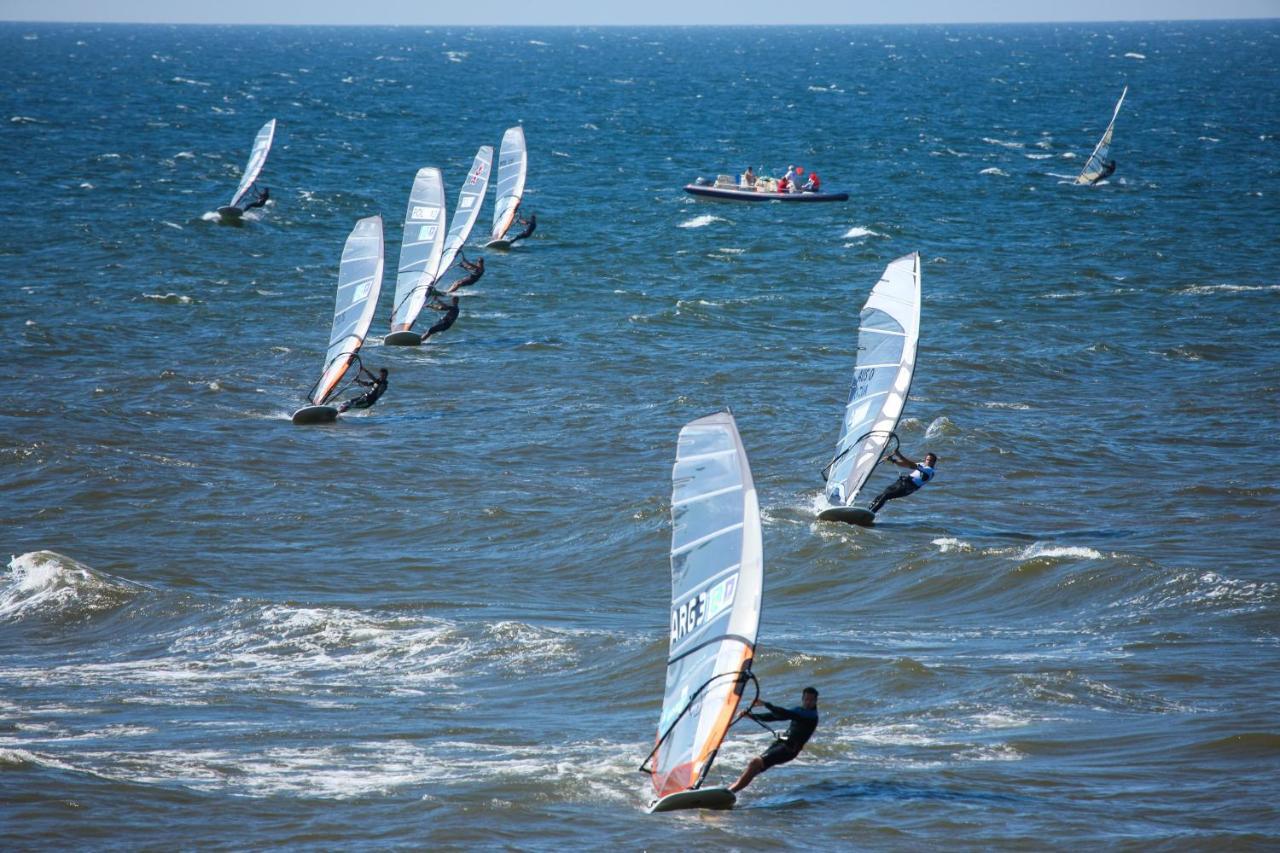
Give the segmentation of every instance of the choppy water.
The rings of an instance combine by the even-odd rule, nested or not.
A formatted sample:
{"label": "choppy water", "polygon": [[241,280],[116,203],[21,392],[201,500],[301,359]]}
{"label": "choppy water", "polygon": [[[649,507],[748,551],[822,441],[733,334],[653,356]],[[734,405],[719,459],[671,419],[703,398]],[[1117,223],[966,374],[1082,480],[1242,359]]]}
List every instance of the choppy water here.
{"label": "choppy water", "polygon": [[[0,447],[3,547],[14,557],[0,583],[0,813],[8,846],[269,846],[778,847],[1196,846],[1280,844],[1277,487],[1280,129],[1280,25],[1259,23],[705,30],[270,29],[4,25],[0,140],[5,381]],[[646,817],[647,779],[635,772],[656,727],[666,644],[669,471],[679,426],[726,404],[736,412],[765,516],[766,591],[757,668],[769,698],[788,702],[808,682],[821,687],[823,723],[802,758],[759,779],[734,813]],[[375,409],[329,428],[295,429],[287,419],[319,371],[342,241],[357,217],[382,212],[393,259],[406,195],[418,166],[441,165],[452,197],[475,149],[519,121],[529,136],[535,239],[490,263],[453,329],[419,350],[367,348],[366,362],[391,368],[391,390]],[[924,260],[924,330],[902,446],[942,456],[935,485],[888,508],[873,531],[812,522],[846,390],[857,311],[888,260],[918,248]],[[774,170],[799,162],[853,195],[846,205],[748,207],[691,200],[679,185],[749,164]],[[273,115],[281,126],[265,175],[275,203],[241,229],[201,219],[231,193],[256,128]],[[1127,82],[1112,182],[1086,191],[1069,186]],[[762,744],[760,733],[734,731],[712,777],[729,779]]]}

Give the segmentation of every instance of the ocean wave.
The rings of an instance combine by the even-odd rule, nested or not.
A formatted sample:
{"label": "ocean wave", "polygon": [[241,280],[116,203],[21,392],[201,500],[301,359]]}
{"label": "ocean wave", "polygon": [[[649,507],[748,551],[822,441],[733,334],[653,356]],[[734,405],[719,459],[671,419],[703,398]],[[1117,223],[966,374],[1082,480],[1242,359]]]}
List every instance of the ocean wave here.
{"label": "ocean wave", "polygon": [[48,124],[47,121],[33,117],[19,115],[15,115],[10,117],[10,122],[16,124]]}
{"label": "ocean wave", "polygon": [[994,145],[1011,149],[1021,149],[1025,148],[1025,143],[1012,141],[1006,141],[988,137],[983,137],[981,141]]}
{"label": "ocean wave", "polygon": [[145,300],[167,304],[192,304],[196,301],[193,297],[186,295],[182,295],[170,292],[166,294],[150,293],[145,293],[140,297]]}
{"label": "ocean wave", "polygon": [[841,236],[844,239],[848,239],[872,236],[875,237],[885,237],[886,235],[875,231],[869,228],[861,226],[853,226]]}
{"label": "ocean wave", "polygon": [[1127,52],[1124,54],[1124,58],[1129,58],[1141,60],[1145,60],[1147,58],[1144,54],[1136,52]]}
{"label": "ocean wave", "polygon": [[709,214],[703,214],[685,221],[676,226],[680,228],[698,228],[705,227],[715,222],[725,222],[725,219]]}
{"label": "ocean wave", "polygon": [[8,567],[12,572],[0,588],[0,619],[15,620],[36,616],[78,617],[114,609],[132,600],[149,587],[96,571],[72,558],[50,551],[35,551],[12,557]]}
{"label": "ocean wave", "polygon": [[972,545],[959,539],[948,537],[944,537],[932,540],[932,544],[937,545],[939,549],[940,553],[963,552],[969,552],[973,550]]}
{"label": "ocean wave", "polygon": [[988,167],[980,171],[979,174],[986,175],[1003,176],[1007,177],[1008,173],[996,167]]}
{"label": "ocean wave", "polygon": [[1022,561],[1051,558],[1071,558],[1095,560],[1103,558],[1103,554],[1095,549],[1081,546],[1055,546],[1037,542],[1018,553],[1015,559]]}
{"label": "ocean wave", "polygon": [[1220,293],[1258,292],[1280,292],[1280,284],[1264,285],[1217,284],[1213,285],[1192,285],[1174,292],[1179,295],[1206,295]]}

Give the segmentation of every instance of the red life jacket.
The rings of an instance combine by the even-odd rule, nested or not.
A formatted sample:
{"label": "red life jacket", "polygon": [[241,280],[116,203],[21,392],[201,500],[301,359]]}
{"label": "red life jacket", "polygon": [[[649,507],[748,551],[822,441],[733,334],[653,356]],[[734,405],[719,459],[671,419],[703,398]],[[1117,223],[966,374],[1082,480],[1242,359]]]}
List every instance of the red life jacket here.
{"label": "red life jacket", "polygon": [[779,179],[777,187],[779,192],[786,192],[789,187],[789,182],[785,176]]}

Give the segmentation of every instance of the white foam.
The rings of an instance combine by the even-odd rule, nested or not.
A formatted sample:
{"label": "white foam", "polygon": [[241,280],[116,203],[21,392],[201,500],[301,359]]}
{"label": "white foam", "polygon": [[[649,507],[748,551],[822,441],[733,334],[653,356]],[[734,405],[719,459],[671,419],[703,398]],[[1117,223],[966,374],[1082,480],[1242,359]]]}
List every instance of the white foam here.
{"label": "white foam", "polygon": [[996,167],[989,167],[980,171],[980,174],[984,175],[1007,176],[1009,174]]}
{"label": "white foam", "polygon": [[[984,407],[992,409],[1005,409],[1021,411],[1026,411],[1031,409],[1030,405],[1023,403],[1012,403],[990,401],[983,403]],[[1053,297],[1053,294],[1049,294],[1048,297]]]}
{"label": "white foam", "polygon": [[995,145],[1011,149],[1021,149],[1025,148],[1025,144],[1021,142],[1007,141],[987,137],[983,137],[982,141]]}
{"label": "white foam", "polygon": [[1146,58],[1145,54],[1134,52],[1126,52],[1124,55],[1125,58],[1129,58],[1141,60],[1145,60]]}
{"label": "white foam", "polygon": [[1245,285],[1219,284],[1217,285],[1193,285],[1176,292],[1180,294],[1197,295],[1205,295],[1217,293],[1257,292],[1280,291],[1280,285]]}
{"label": "white foam", "polygon": [[1041,153],[1028,153],[1024,155],[1027,159],[1038,160],[1050,159],[1054,156],[1053,154]]}
{"label": "white foam", "polygon": [[1035,543],[1018,553],[1017,560],[1028,560],[1042,558],[1055,558],[1064,557],[1086,559],[1102,559],[1104,554],[1094,549],[1081,546],[1055,546],[1042,543]]}
{"label": "white foam", "polygon": [[39,612],[60,611],[74,607],[90,610],[105,609],[121,603],[121,594],[129,595],[146,587],[103,573],[99,573],[70,558],[51,551],[36,551],[11,558],[9,581],[0,587],[0,619],[19,619]]}
{"label": "white foam", "polygon": [[1015,748],[1006,744],[977,746],[962,750],[953,754],[952,758],[959,761],[1017,761],[1023,758],[1024,754]]}
{"label": "white foam", "polygon": [[679,224],[677,227],[684,228],[698,228],[705,227],[715,222],[723,222],[727,220],[710,214],[702,214]]}
{"label": "white foam", "polygon": [[852,226],[843,236],[844,239],[850,239],[870,236],[879,237],[887,236],[871,229],[861,226]]}
{"label": "white foam", "polygon": [[974,550],[972,545],[959,539],[948,537],[944,537],[938,539],[932,540],[932,544],[939,546],[940,553],[959,552],[968,552]]}

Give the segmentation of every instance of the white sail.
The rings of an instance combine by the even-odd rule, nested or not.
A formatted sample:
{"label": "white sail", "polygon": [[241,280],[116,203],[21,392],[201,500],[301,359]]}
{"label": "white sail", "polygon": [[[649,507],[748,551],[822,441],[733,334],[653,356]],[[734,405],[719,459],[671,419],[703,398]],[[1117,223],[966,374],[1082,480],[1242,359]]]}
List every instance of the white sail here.
{"label": "white sail", "polygon": [[665,695],[650,772],[658,798],[700,786],[736,714],[754,654],[761,607],[763,560],[758,502],[747,458],[732,415],[726,411],[690,422],[680,432],[673,474],[671,555],[672,597]]}
{"label": "white sail", "polygon": [[446,272],[467,240],[478,217],[486,194],[492,162],[493,150],[491,146],[482,146],[478,151],[458,196],[458,200],[450,227],[444,241],[443,250],[433,277],[436,281]]}
{"label": "white sail", "polygon": [[527,168],[527,150],[523,127],[515,126],[505,132],[500,146],[497,175],[495,212],[491,240],[498,240],[504,237],[517,216],[517,207],[521,200],[524,191]]}
{"label": "white sail", "polygon": [[330,398],[361,347],[371,324],[381,286],[383,273],[383,224],[380,216],[375,215],[358,221],[346,241],[341,259],[333,322],[322,375],[309,397],[312,405],[321,406]]}
{"label": "white sail", "polygon": [[411,191],[406,214],[397,275],[395,295],[390,327],[392,332],[409,330],[425,304],[428,287],[433,283],[443,246],[446,219],[444,187],[440,169],[432,167],[424,167],[418,171]]}
{"label": "white sail", "polygon": [[1127,92],[1127,86],[1125,86],[1120,97],[1115,106],[1112,117],[1103,135],[1097,144],[1080,175],[1075,180],[1076,185],[1092,184],[1101,178],[1104,167],[1104,163],[1108,158],[1115,123]]}
{"label": "white sail", "polygon": [[832,506],[851,505],[877,464],[902,415],[913,377],[919,333],[921,300],[920,259],[917,251],[890,262],[879,282],[875,285],[861,313],[858,333],[856,366],[835,455],[827,470],[826,498]]}
{"label": "white sail", "polygon": [[244,196],[257,179],[266,161],[273,139],[276,126],[276,119],[271,119],[260,129],[255,138],[251,153],[241,180],[228,206],[237,207]]}

